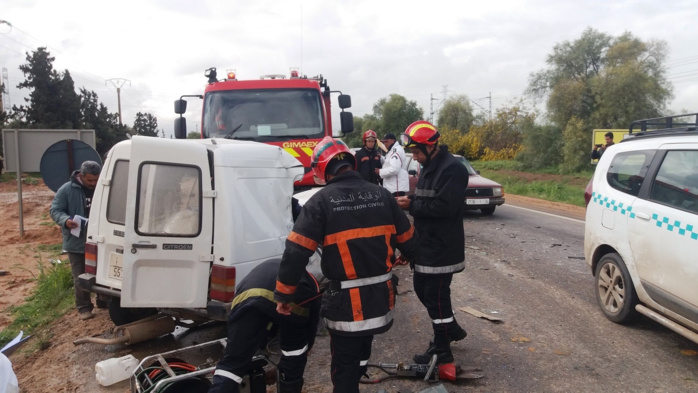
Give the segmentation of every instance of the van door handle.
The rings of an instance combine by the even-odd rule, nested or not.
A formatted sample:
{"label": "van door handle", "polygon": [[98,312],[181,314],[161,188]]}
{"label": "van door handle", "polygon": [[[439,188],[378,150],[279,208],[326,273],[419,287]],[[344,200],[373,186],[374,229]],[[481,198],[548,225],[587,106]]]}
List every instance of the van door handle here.
{"label": "van door handle", "polygon": [[136,244],[132,244],[132,248],[137,248],[152,249],[157,248],[157,244],[143,243],[134,243]]}
{"label": "van door handle", "polygon": [[646,213],[636,212],[635,215],[638,218],[648,221],[650,220],[650,215]]}

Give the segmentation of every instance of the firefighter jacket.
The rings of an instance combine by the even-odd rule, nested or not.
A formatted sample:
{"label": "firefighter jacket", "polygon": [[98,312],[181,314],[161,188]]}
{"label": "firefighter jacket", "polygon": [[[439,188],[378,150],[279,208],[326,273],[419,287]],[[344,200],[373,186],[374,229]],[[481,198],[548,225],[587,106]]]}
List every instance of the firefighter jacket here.
{"label": "firefighter jacket", "polygon": [[385,161],[381,170],[380,171],[380,175],[383,180],[383,186],[392,193],[399,192],[409,192],[409,178],[407,168],[408,163],[406,157],[404,149],[396,141],[386,154]]}
{"label": "firefighter jacket", "polygon": [[382,166],[381,159],[382,157],[377,148],[368,150],[365,146],[356,152],[355,157],[357,164],[357,171],[365,181],[375,184],[379,184],[380,178],[374,169],[380,169]]}
{"label": "firefighter jacket", "polygon": [[278,325],[282,318],[284,323],[306,328],[308,344],[311,349],[315,339],[320,310],[319,286],[313,275],[306,271],[301,272],[301,278],[291,301],[293,307],[289,316],[279,314],[276,310],[277,305],[274,296],[274,290],[276,282],[276,276],[280,263],[280,259],[276,258],[264,262],[255,267],[237,286],[237,292],[232,302],[232,309],[227,323],[232,323],[245,315],[244,311],[249,308],[254,308],[267,316]]}
{"label": "firefighter jacket", "polygon": [[334,334],[356,336],[377,334],[387,331],[392,325],[397,279],[391,272],[395,259],[393,251],[396,245],[408,260],[417,260],[417,244],[412,226],[391,195],[382,187],[366,182],[354,171],[347,171],[333,178],[325,186],[306,202],[296,223],[286,242],[286,247],[278,273],[275,296],[279,302],[288,302],[297,290],[297,284],[318,244],[322,246],[321,266],[323,273],[330,281],[323,296],[321,312],[328,330]]}
{"label": "firefighter jacket", "polygon": [[431,274],[455,273],[463,270],[465,265],[463,216],[465,196],[469,175],[464,165],[457,161],[445,145],[440,147],[439,152],[425,165],[420,174],[414,195],[409,196],[411,200],[409,212],[414,218],[415,229],[419,237],[420,251],[420,258],[415,265],[415,272]]}

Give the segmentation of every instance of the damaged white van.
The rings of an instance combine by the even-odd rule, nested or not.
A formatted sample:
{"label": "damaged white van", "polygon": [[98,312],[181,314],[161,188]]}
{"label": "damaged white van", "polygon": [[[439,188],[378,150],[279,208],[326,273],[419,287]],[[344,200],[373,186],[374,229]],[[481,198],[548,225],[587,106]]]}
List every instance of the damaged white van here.
{"label": "damaged white van", "polygon": [[235,285],[257,264],[271,258],[281,258],[286,238],[293,225],[291,206],[294,181],[300,179],[304,173],[301,163],[279,147],[260,143],[217,139],[181,140],[134,136],[131,140],[118,143],[108,153],[94,196],[89,219],[86,249],[86,272],[80,276],[81,285],[102,297],[110,298],[110,316],[116,325],[130,323],[161,309],[180,317],[224,320],[235,292]]}

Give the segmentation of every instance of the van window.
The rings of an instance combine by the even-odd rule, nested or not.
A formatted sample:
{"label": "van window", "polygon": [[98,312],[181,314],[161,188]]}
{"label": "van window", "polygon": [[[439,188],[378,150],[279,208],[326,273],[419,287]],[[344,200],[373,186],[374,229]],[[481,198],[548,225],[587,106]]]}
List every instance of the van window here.
{"label": "van window", "polygon": [[192,237],[199,234],[201,225],[200,209],[201,203],[201,175],[199,167],[168,164],[143,163],[139,171],[139,184],[136,216],[137,220],[136,232],[142,235],[173,236],[181,236]]}
{"label": "van window", "polygon": [[667,205],[698,214],[698,151],[668,151],[662,163],[652,184],[652,189],[650,195],[651,200]]}
{"label": "van window", "polygon": [[128,182],[129,160],[118,160],[115,165],[110,183],[107,207],[107,220],[111,223],[123,225],[125,224],[126,209],[128,190]]}
{"label": "van window", "polygon": [[636,151],[623,153],[619,153],[614,157],[607,174],[607,181],[612,188],[637,197],[649,165],[654,155],[655,151],[651,151]]}

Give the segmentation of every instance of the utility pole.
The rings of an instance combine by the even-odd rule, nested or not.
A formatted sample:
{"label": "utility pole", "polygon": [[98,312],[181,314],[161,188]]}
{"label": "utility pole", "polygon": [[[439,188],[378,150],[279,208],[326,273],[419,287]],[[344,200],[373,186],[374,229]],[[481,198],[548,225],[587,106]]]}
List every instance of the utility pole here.
{"label": "utility pole", "polygon": [[106,86],[107,82],[110,82],[116,87],[117,91],[118,104],[119,124],[121,127],[122,123],[121,107],[120,94],[120,88],[125,85],[124,84],[128,83],[130,87],[130,80],[125,79],[121,78],[111,78],[113,79],[108,79],[105,83]]}
{"label": "utility pole", "polygon": [[4,111],[5,113],[9,113],[11,108],[9,90],[8,73],[7,68],[3,67],[2,70],[2,82],[0,85],[1,92],[0,99],[0,110]]}
{"label": "utility pole", "polygon": [[491,92],[489,92],[489,119],[491,123],[492,117],[492,99]]}
{"label": "utility pole", "polygon": [[433,118],[434,114],[433,101],[438,101],[438,99],[434,98],[432,93],[431,95],[430,93],[430,115],[429,120],[433,125]]}

